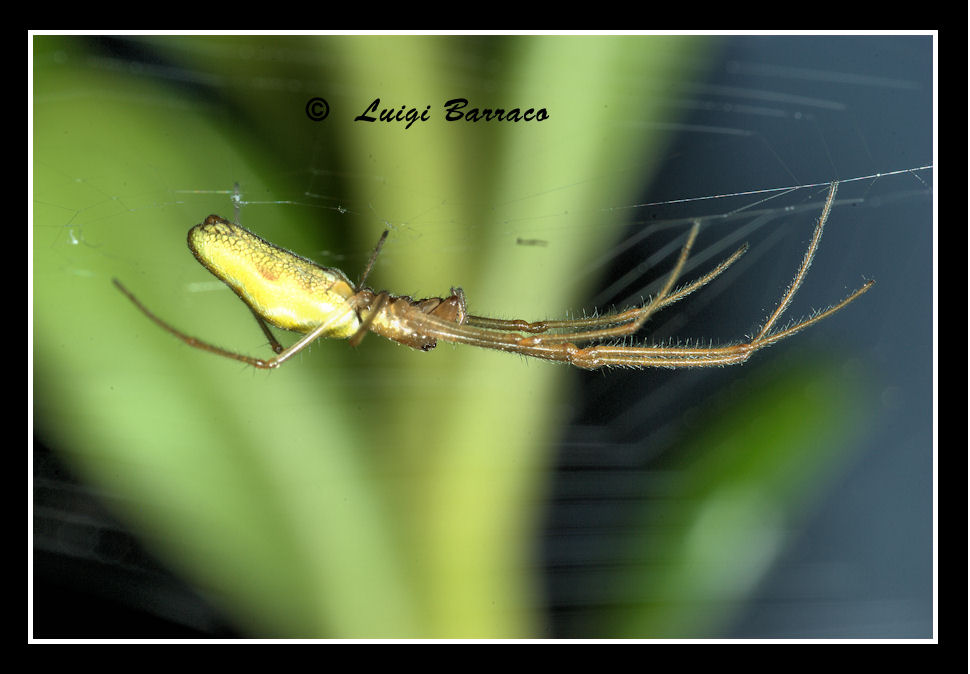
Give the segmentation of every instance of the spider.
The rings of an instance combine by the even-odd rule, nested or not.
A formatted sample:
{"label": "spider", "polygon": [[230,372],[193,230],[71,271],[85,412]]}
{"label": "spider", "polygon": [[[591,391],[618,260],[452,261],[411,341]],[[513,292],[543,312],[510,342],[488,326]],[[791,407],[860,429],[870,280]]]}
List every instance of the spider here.
{"label": "spider", "polygon": [[[424,352],[434,348],[438,340],[475,346],[571,364],[586,369],[614,366],[684,368],[719,366],[743,363],[755,352],[791,336],[842,309],[874,286],[871,279],[837,304],[780,330],[772,330],[800,287],[813,260],[837,192],[838,183],[832,183],[811,240],[791,285],[757,334],[748,341],[724,346],[694,347],[668,346],[633,346],[601,343],[638,332],[652,314],[686,297],[718,277],[748,249],[745,244],[708,273],[680,289],[672,290],[698,234],[699,223],[695,222],[662,291],[645,304],[624,311],[581,319],[531,322],[468,315],[463,290],[453,287],[448,298],[415,299],[372,290],[364,285],[389,233],[385,230],[372,253],[359,284],[354,286],[340,269],[325,268],[266,241],[240,226],[213,214],[188,231],[188,245],[198,261],[233,290],[251,310],[277,356],[266,360],[228,351],[181,332],[152,313],[116,278],[112,282],[151,320],[192,347],[265,369],[277,368],[320,337],[345,338],[355,347],[369,331]],[[285,349],[272,334],[267,324],[305,335]],[[582,342],[600,342],[581,349]]]}

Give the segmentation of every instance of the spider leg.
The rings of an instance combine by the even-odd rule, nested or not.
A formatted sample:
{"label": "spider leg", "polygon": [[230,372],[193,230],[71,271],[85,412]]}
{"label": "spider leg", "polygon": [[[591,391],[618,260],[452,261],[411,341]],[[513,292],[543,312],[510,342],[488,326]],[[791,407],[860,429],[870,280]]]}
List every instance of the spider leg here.
{"label": "spider leg", "polygon": [[679,365],[699,366],[725,364],[737,360],[739,356],[727,351],[736,347],[724,347],[724,353],[713,353],[709,350],[697,350],[699,353],[679,354],[680,361],[685,361],[685,356],[691,358],[691,362],[677,362],[677,358],[671,358],[669,347],[611,347],[598,345],[583,349],[570,342],[550,343],[504,331],[489,330],[466,324],[460,324],[431,315],[416,312],[407,318],[425,334],[443,341],[480,347],[548,360],[564,362],[586,369],[591,369],[611,365],[626,365],[632,367],[671,367]]}
{"label": "spider leg", "polygon": [[[557,334],[531,338],[535,342],[551,343],[595,340],[628,335],[637,331],[649,315],[662,308],[669,305],[710,282],[720,274],[746,251],[746,247],[740,249],[708,274],[676,293],[666,294],[686,258],[685,253],[694,241],[689,237],[677,266],[668,281],[667,287],[646,308],[626,311],[614,316],[621,318],[628,319],[642,312],[634,322],[616,327],[589,331]],[[833,205],[838,183],[833,183],[830,188],[821,214],[818,220],[809,245],[793,281],[786,291],[779,304],[750,344],[760,344],[790,304],[793,297],[802,284],[819,245],[822,233]],[[795,326],[800,330],[807,325]],[[795,333],[785,331],[785,336]]]}
{"label": "spider leg", "polygon": [[706,367],[739,364],[745,362],[753,353],[791,336],[837,312],[866,292],[875,284],[870,280],[840,302],[815,315],[779,332],[743,343],[718,347],[632,347],[605,345],[594,345],[581,350],[570,344],[563,345],[574,348],[566,349],[568,362],[589,369],[607,366],[680,368],[678,367]]}
{"label": "spider leg", "polygon": [[247,356],[226,350],[194,337],[188,335],[175,328],[157,316],[148,309],[117,279],[112,279],[114,284],[137,308],[157,325],[181,340],[189,346],[247,363],[258,368],[272,367],[268,361]]}
{"label": "spider leg", "polygon": [[259,314],[251,307],[249,307],[261,329],[269,341],[271,347],[276,354],[280,354],[284,349],[284,348],[275,337],[269,329],[269,327]]}
{"label": "spider leg", "polygon": [[353,310],[354,306],[352,299],[347,301],[344,311],[338,311],[328,320],[322,323],[295,343],[281,352],[276,357],[266,360],[252,357],[227,350],[186,334],[166,322],[157,316],[146,307],[117,279],[112,279],[115,286],[144,314],[157,325],[176,337],[189,346],[218,355],[246,363],[260,369],[272,369],[277,367],[324,334],[335,323],[339,322],[348,312]]}
{"label": "spider leg", "polygon": [[744,254],[746,253],[749,247],[746,242],[730,256],[720,263],[710,272],[690,284],[666,297],[660,305],[657,310],[660,310],[682,299],[708,284],[719,276],[725,271]]}
{"label": "spider leg", "polygon": [[568,363],[584,369],[594,369],[602,367],[621,367],[644,368],[650,367],[681,368],[713,367],[743,363],[755,352],[790,336],[837,312],[869,290],[875,283],[870,280],[843,300],[821,312],[786,329],[763,338],[744,343],[717,347],[620,346],[599,344],[581,348],[570,342],[536,342],[535,338],[518,336],[514,333],[484,329],[466,324],[462,325],[420,312],[408,318],[426,334],[443,341],[475,346],[543,359]]}
{"label": "spider leg", "polygon": [[362,289],[366,280],[374,265],[378,256],[381,251],[391,229],[385,229],[381,236],[372,253],[366,266],[356,289],[358,292]]}
{"label": "spider leg", "polygon": [[793,297],[800,287],[814,258],[815,253],[820,242],[823,230],[828,218],[837,192],[838,182],[833,182],[828,193],[822,212],[819,217],[810,243],[806,251],[801,264],[792,283],[787,290],[778,306],[765,323],[753,341],[758,342],[767,336],[773,326],[788,307]]}
{"label": "spider leg", "polygon": [[711,273],[676,293],[671,294],[670,289],[677,278],[696,236],[697,224],[691,231],[677,264],[661,293],[642,309],[625,312],[620,316],[633,318],[627,325],[568,334],[542,335],[525,337],[505,330],[515,322],[498,322],[502,329],[490,329],[470,320],[462,325],[430,315],[408,316],[427,335],[446,341],[471,345],[544,359],[565,362],[587,369],[612,366],[681,368],[711,367],[743,363],[755,352],[793,335],[837,312],[869,290],[875,283],[870,280],[838,303],[785,329],[772,333],[771,329],[790,304],[793,297],[803,282],[818,247],[823,229],[833,205],[837,184],[833,182],[809,245],[793,281],[783,295],[778,305],[755,337],[748,342],[718,347],[628,346],[596,344],[582,349],[572,342],[584,339],[600,339],[632,333],[656,310],[686,296],[718,275],[744,251],[739,251]]}
{"label": "spider leg", "polygon": [[[625,312],[632,320],[622,325],[573,333],[553,334],[546,334],[523,338],[525,344],[560,343],[605,339],[632,334],[640,330],[648,318],[661,308],[685,296],[689,292],[682,292],[671,295],[671,291],[685,264],[699,231],[699,222],[695,222],[689,233],[680,253],[679,257],[664,286],[658,294],[646,305],[633,311]],[[689,285],[685,290],[693,291],[710,281],[715,276],[723,272],[726,267],[723,263],[720,267],[701,279],[699,283]],[[729,258],[728,263],[733,263],[745,250],[741,249]]]}
{"label": "spider leg", "polygon": [[[624,311],[587,318],[530,322],[519,319],[499,319],[468,315],[467,324],[488,329],[519,332],[542,333],[553,330],[566,330],[575,331],[566,339],[582,339],[580,331],[595,328],[626,323],[635,320],[643,310],[643,306],[637,306]],[[655,310],[658,311],[680,300],[708,284],[723,273],[748,250],[748,245],[744,244],[730,256],[717,265],[713,270],[666,297]]]}
{"label": "spider leg", "polygon": [[390,297],[386,291],[382,291],[377,297],[368,315],[364,318],[356,332],[349,340],[349,344],[353,347],[358,346],[366,335],[375,319],[383,309]]}

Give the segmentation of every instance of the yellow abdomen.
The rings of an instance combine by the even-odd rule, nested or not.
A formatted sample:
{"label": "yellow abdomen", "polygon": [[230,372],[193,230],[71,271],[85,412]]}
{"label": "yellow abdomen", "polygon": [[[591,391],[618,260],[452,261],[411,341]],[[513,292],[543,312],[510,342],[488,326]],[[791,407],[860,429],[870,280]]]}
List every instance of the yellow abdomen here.
{"label": "yellow abdomen", "polygon": [[205,221],[189,230],[187,244],[199,262],[220,279],[267,322],[277,327],[306,334],[325,322],[332,322],[332,328],[325,331],[322,336],[347,339],[356,332],[361,322],[356,311],[349,301],[355,294],[353,286],[341,271],[323,267],[268,242],[245,229],[216,215],[210,215]]}

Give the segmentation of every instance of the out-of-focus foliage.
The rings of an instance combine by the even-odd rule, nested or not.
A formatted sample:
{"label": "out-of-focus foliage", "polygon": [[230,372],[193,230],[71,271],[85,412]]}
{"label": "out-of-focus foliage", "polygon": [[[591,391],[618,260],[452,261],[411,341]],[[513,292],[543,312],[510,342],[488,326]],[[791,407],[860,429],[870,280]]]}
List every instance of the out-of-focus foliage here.
{"label": "out-of-focus foliage", "polygon": [[[540,635],[543,626],[532,549],[567,370],[496,353],[441,345],[433,354],[413,353],[371,336],[356,352],[342,343],[320,344],[275,373],[253,372],[238,364],[190,349],[148,322],[110,284],[117,276],[159,315],[192,334],[249,354],[267,351],[250,315],[228,291],[218,291],[185,249],[185,231],[211,213],[231,214],[227,191],[238,181],[245,202],[240,220],[263,236],[307,256],[329,250],[353,278],[387,220],[396,228],[370,281],[395,291],[434,296],[461,282],[481,314],[532,316],[538,306],[552,316],[574,306],[587,288],[569,271],[607,247],[620,215],[585,227],[584,215],[627,202],[650,172],[643,161],[657,141],[646,130],[668,80],[676,78],[686,52],[701,57],[697,41],[653,38],[157,38],[125,43],[158,59],[132,62],[82,38],[46,37],[34,39],[33,307],[35,423],[43,437],[123,510],[118,514],[161,556],[254,635],[368,637],[515,637]],[[356,124],[352,121],[376,96],[389,106],[437,104],[459,95],[492,106],[544,106],[551,115],[543,124],[494,126]],[[512,246],[515,219],[560,218],[553,250]],[[319,125],[306,120],[303,104],[314,94],[329,99],[332,119]]]}

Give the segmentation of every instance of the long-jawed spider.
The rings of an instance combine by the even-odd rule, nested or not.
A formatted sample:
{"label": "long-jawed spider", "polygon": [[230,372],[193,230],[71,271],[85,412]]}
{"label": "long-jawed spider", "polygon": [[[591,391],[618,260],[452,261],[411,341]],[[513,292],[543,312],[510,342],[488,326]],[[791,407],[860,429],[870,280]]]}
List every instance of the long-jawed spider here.
{"label": "long-jawed spider", "polygon": [[[620,312],[581,319],[532,322],[481,317],[468,314],[463,290],[453,287],[451,296],[416,300],[363,286],[389,234],[384,231],[368,262],[360,283],[354,287],[342,271],[324,267],[268,242],[236,224],[212,214],[188,233],[188,246],[201,264],[226,284],[248,305],[277,356],[266,360],[229,351],[183,333],[152,313],[115,278],[112,282],[151,320],[190,346],[265,369],[277,368],[320,337],[347,338],[355,347],[369,331],[422,351],[433,349],[439,340],[564,362],[586,369],[614,366],[688,368],[741,364],[757,351],[789,337],[839,311],[874,286],[871,279],[837,304],[777,331],[772,330],[802,284],[815,255],[839,185],[833,182],[808,247],[792,283],[757,334],[746,342],[722,346],[698,347],[664,346],[631,346],[597,343],[582,348],[577,344],[617,339],[638,332],[650,316],[713,281],[747,250],[746,244],[705,275],[679,290],[673,290],[700,228],[695,223],[662,290],[646,304]],[[267,325],[303,333],[303,337],[288,348],[281,346]]]}

